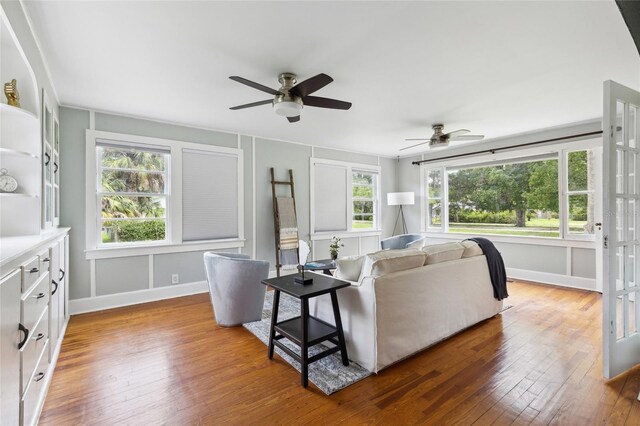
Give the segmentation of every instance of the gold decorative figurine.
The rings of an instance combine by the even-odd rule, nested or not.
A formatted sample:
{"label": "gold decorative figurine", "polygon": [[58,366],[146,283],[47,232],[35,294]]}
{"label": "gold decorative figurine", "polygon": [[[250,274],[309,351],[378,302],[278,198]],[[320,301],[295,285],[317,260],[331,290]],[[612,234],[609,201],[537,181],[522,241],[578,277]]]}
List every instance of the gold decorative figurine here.
{"label": "gold decorative figurine", "polygon": [[17,83],[16,79],[12,79],[11,83],[5,83],[4,87],[4,91],[6,98],[7,96],[7,101],[8,105],[20,108],[20,98],[19,93],[17,89]]}

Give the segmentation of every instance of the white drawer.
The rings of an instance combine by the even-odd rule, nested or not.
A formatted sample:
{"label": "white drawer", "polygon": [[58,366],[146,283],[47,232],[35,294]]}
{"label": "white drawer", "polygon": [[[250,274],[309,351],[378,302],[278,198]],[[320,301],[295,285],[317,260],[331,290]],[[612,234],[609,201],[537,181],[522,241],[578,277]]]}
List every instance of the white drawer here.
{"label": "white drawer", "polygon": [[21,265],[22,271],[22,284],[21,291],[24,293],[36,282],[40,275],[40,264],[39,257],[35,256],[28,261]]}
{"label": "white drawer", "polygon": [[50,249],[49,248],[42,250],[39,254],[39,266],[40,272],[41,274],[48,270],[50,270],[51,264],[51,256]]}
{"label": "white drawer", "polygon": [[[44,395],[42,395],[44,388],[44,384],[47,380],[47,374],[49,374],[49,366],[48,357],[45,350],[39,360],[37,367],[34,371],[34,375],[29,378],[27,385],[26,391],[21,401],[21,414],[22,424],[26,426],[31,426],[37,419],[41,404],[43,403]],[[47,341],[45,348],[48,343]]]}
{"label": "white drawer", "polygon": [[35,326],[48,304],[50,296],[49,279],[49,273],[45,272],[40,278],[29,292],[22,296],[21,307],[22,309],[21,322],[23,326],[30,330]]}
{"label": "white drawer", "polygon": [[47,310],[45,310],[37,325],[31,330],[27,340],[21,351],[22,381],[21,394],[25,392],[30,379],[33,375],[37,365],[38,361],[42,355],[49,341],[49,314]]}

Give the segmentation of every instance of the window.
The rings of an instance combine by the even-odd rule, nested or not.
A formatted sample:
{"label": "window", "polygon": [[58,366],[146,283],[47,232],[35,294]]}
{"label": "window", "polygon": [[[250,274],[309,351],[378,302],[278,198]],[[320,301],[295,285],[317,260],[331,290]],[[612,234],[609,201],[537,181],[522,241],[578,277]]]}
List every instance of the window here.
{"label": "window", "polygon": [[377,174],[371,172],[354,170],[352,173],[352,229],[376,229],[376,222],[377,190]]}
{"label": "window", "polygon": [[378,231],[379,225],[379,167],[337,161],[311,158],[312,174],[312,202],[312,232],[325,232]]}
{"label": "window", "polygon": [[558,171],[557,158],[548,160],[501,164],[481,167],[449,169],[447,174],[448,182],[448,232],[481,234],[521,235],[528,236],[559,237],[558,190]]}
{"label": "window", "polygon": [[167,239],[167,219],[169,164],[170,155],[168,149],[124,146],[119,144],[97,142],[98,176],[98,192],[100,241],[104,244],[149,241],[163,241]]}
{"label": "window", "polygon": [[183,166],[182,197],[182,241],[200,241],[235,238],[239,238],[238,213],[238,195],[239,191],[238,158],[234,155],[200,150],[184,149],[182,153]]}
{"label": "window", "polygon": [[432,169],[427,171],[426,176],[426,189],[427,228],[432,229],[442,229],[443,224],[442,217],[442,177],[443,171],[440,167],[439,169]]}
{"label": "window", "polygon": [[[453,161],[437,167],[423,167],[423,226],[426,231],[458,233],[584,239],[594,239],[594,229],[596,174],[598,149],[575,149],[581,145],[573,143],[566,149],[558,148],[553,152],[541,150],[530,150],[531,156],[509,160],[506,153],[495,161],[465,165]],[[635,176],[629,176],[628,180],[635,182]],[[591,142],[586,146],[595,146],[595,142]]]}
{"label": "window", "polygon": [[244,218],[243,153],[242,149],[92,130],[87,130],[86,205],[85,203],[87,259],[115,257],[128,253],[147,254],[218,249],[236,249],[244,246]]}

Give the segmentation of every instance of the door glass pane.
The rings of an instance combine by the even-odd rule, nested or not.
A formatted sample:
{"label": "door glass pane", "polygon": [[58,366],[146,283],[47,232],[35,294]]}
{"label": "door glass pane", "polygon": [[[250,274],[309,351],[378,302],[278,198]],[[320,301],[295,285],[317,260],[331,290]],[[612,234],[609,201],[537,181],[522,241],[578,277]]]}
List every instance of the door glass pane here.
{"label": "door glass pane", "polygon": [[628,295],[628,327],[629,335],[633,334],[637,332],[637,320],[636,322],[637,314],[636,307],[637,293],[633,292]]}
{"label": "door glass pane", "polygon": [[630,194],[636,194],[636,174],[635,176],[636,168],[636,154],[630,151],[626,153],[627,159],[628,160],[627,169],[628,182],[627,191]]}
{"label": "door glass pane", "polygon": [[56,186],[55,189],[54,205],[55,205],[54,209],[55,213],[54,212],[55,218],[59,218],[60,214],[60,190],[58,186]]}
{"label": "door glass pane", "polygon": [[626,267],[627,274],[626,279],[628,283],[628,287],[635,287],[635,270],[636,272],[635,263],[635,258],[637,246],[632,245],[628,247],[626,252],[627,256],[627,269]]}
{"label": "door glass pane", "polygon": [[52,201],[52,188],[50,184],[46,184],[45,187],[45,221],[47,222],[51,222],[51,217],[52,211],[51,213]]}
{"label": "door glass pane", "polygon": [[53,160],[52,152],[50,147],[46,146],[45,151],[44,161],[45,169],[45,182],[50,184],[51,180],[51,172],[53,167],[53,163],[54,159]]}
{"label": "door glass pane", "polygon": [[615,268],[615,272],[614,276],[616,277],[616,290],[623,290],[623,283],[624,261],[624,247],[618,247],[616,250],[616,261],[613,267]]}
{"label": "door glass pane", "polygon": [[617,145],[624,145],[624,124],[623,120],[624,114],[624,103],[620,101],[617,101],[616,110],[616,119],[615,140]]}
{"label": "door glass pane", "polygon": [[615,217],[616,225],[616,241],[624,241],[624,231],[623,227],[624,221],[624,198],[616,198],[616,219]]}
{"label": "door glass pane", "polygon": [[624,187],[623,188],[624,176],[624,151],[618,149],[616,156],[616,193],[623,193]]}
{"label": "door glass pane", "polygon": [[636,230],[635,222],[636,212],[637,205],[636,200],[632,199],[627,200],[628,205],[627,210],[627,241],[635,241],[637,237]]}
{"label": "door glass pane", "polygon": [[624,337],[624,301],[623,296],[617,296],[616,299],[616,339],[620,339]]}
{"label": "door glass pane", "polygon": [[628,129],[629,135],[629,146],[633,148],[637,147],[636,143],[636,139],[638,128],[638,124],[637,122],[638,118],[637,116],[638,112],[638,108],[630,104],[629,109]]}

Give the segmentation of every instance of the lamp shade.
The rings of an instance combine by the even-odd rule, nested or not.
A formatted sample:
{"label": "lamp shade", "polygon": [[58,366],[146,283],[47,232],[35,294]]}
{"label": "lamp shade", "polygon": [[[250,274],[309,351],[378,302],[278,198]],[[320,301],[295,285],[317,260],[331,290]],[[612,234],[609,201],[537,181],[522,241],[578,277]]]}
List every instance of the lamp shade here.
{"label": "lamp shade", "polygon": [[391,193],[387,193],[387,203],[389,206],[402,205],[411,205],[415,204],[415,199],[414,192],[393,192]]}

